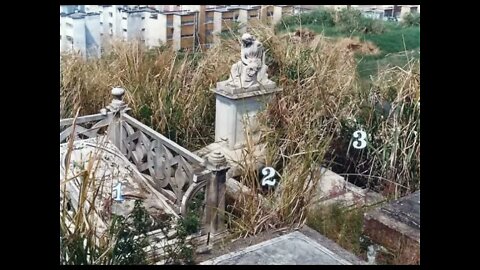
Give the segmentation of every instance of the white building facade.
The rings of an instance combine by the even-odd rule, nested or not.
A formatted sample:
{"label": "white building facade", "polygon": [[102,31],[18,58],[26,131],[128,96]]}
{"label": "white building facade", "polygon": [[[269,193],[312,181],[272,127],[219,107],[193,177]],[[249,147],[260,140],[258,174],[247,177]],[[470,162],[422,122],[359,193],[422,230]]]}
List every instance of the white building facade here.
{"label": "white building facade", "polygon": [[[60,6],[60,52],[70,51],[81,53],[85,58],[98,57],[108,44],[114,40],[137,41],[149,48],[157,47],[166,44],[172,45],[173,49],[192,49],[201,43],[211,45],[215,33],[220,32],[226,28],[231,27],[231,22],[241,22],[244,26],[249,20],[259,19],[261,6],[212,6],[190,5],[80,5],[75,6]],[[271,12],[278,21],[285,14],[283,6],[276,6],[276,9]]]}
{"label": "white building facade", "polygon": [[79,12],[67,15],[63,13],[60,16],[60,52],[70,52],[79,53],[86,58],[99,56],[101,51],[101,41],[99,24],[100,20],[100,13],[89,13],[87,14]]}

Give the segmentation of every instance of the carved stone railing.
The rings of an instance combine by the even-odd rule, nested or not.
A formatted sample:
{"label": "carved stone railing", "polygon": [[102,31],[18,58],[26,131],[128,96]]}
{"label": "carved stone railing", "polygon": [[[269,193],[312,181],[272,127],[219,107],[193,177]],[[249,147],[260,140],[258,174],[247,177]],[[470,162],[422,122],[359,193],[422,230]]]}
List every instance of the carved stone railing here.
{"label": "carved stone railing", "polygon": [[140,122],[134,118],[126,114],[122,114],[121,123],[121,141],[120,150],[138,169],[155,189],[168,198],[174,209],[179,213],[186,216],[187,210],[187,205],[200,190],[205,187],[206,181],[211,176],[212,172],[206,169],[204,165],[205,161],[199,157]]}
{"label": "carved stone railing", "polygon": [[99,114],[60,120],[60,144],[67,142],[69,137],[74,136],[74,139],[85,139],[105,135],[139,171],[150,186],[167,198],[167,203],[179,214],[183,216],[187,215],[190,205],[199,193],[204,193],[201,211],[202,221],[202,235],[208,233],[217,234],[226,230],[223,217],[225,208],[225,181],[227,168],[225,159],[222,154],[215,153],[205,159],[201,158],[127,114],[129,108],[123,101],[124,90],[120,88],[114,88],[112,91],[113,101]]}
{"label": "carved stone railing", "polygon": [[[69,137],[73,135],[75,140],[86,139],[99,136],[104,135],[106,130],[112,119],[113,113],[107,113],[105,114],[98,114],[83,116],[76,119],[72,118],[62,119],[60,121],[60,143],[66,143]],[[74,134],[71,132],[74,131]]]}

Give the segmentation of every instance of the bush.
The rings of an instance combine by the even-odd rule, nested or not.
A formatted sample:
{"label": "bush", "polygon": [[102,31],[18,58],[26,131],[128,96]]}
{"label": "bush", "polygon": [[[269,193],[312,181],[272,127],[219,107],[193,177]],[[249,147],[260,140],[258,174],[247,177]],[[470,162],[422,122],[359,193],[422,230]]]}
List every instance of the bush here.
{"label": "bush", "polygon": [[336,25],[340,28],[345,32],[352,34],[356,32],[363,33],[376,33],[374,34],[382,33],[385,29],[383,21],[367,18],[362,15],[361,11],[353,9],[342,9],[338,14]]}
{"label": "bush", "polygon": [[324,9],[317,9],[310,12],[298,14],[299,15],[288,16],[282,17],[281,21],[276,25],[276,30],[282,30],[294,27],[298,25],[309,25],[311,24],[316,25],[320,25],[326,27],[331,27],[335,25],[333,11]]}
{"label": "bush", "polygon": [[406,27],[419,26],[420,26],[420,13],[412,13],[408,12],[410,13],[405,14],[402,21],[402,25]]}

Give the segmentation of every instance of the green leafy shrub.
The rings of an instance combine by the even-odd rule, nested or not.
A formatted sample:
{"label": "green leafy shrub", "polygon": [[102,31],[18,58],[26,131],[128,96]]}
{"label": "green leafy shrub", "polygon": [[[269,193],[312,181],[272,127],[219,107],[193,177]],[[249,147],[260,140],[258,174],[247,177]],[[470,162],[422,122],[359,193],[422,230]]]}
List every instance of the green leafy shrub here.
{"label": "green leafy shrub", "polygon": [[410,13],[405,14],[402,21],[402,25],[405,27],[418,26],[420,26],[420,13],[414,13],[408,12]]}

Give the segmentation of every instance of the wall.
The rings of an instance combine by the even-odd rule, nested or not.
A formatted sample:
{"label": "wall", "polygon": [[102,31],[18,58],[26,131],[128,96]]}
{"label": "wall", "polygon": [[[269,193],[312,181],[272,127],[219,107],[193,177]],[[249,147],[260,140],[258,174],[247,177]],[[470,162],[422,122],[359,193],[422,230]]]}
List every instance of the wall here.
{"label": "wall", "polygon": [[[166,43],[167,39],[167,16],[164,14],[157,14],[153,13],[155,14],[150,14],[146,16],[145,31],[145,41],[146,46],[150,48],[161,45],[161,43]],[[156,19],[151,17],[154,16],[156,15]]]}
{"label": "wall", "polygon": [[216,11],[214,13],[214,22],[213,33],[220,33],[222,30],[222,12]]}
{"label": "wall", "polygon": [[65,29],[66,28],[64,20],[65,20],[65,17],[60,16],[60,52],[62,52],[66,50],[67,48]]}
{"label": "wall", "polygon": [[273,24],[277,24],[281,19],[282,17],[282,7],[276,6],[274,6],[273,11],[273,15],[272,22]]}
{"label": "wall", "polygon": [[180,15],[173,14],[173,30],[172,43],[173,47],[175,50],[179,50],[181,47],[181,24],[182,20]]}
{"label": "wall", "polygon": [[127,40],[131,41],[136,40],[142,40],[144,35],[142,29],[144,29],[143,24],[144,12],[134,12],[132,13],[127,13],[126,27],[127,33],[126,38],[127,36]]}
{"label": "wall", "polygon": [[73,25],[72,29],[73,39],[73,49],[75,52],[79,52],[86,58],[87,54],[86,53],[86,46],[85,25],[85,19],[83,18],[74,19],[72,18],[68,18],[67,21]]}
{"label": "wall", "polygon": [[101,48],[100,29],[101,31],[100,24],[100,14],[92,14],[86,16],[84,20],[85,20],[85,37],[86,49],[87,57],[100,57]]}
{"label": "wall", "polygon": [[241,24],[241,28],[239,30],[240,33],[245,33],[247,29],[248,17],[248,10],[244,9],[240,9],[239,11],[238,22],[242,23]]}

